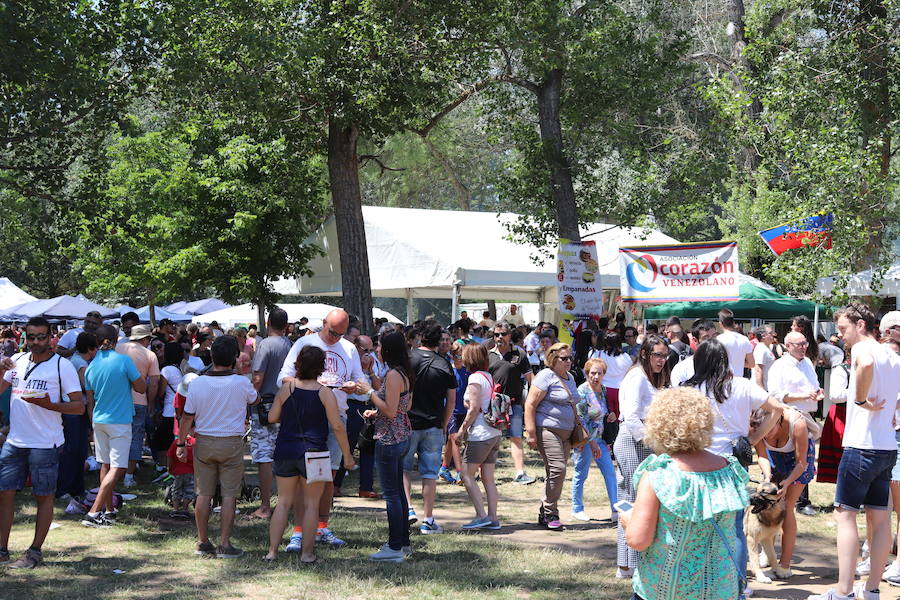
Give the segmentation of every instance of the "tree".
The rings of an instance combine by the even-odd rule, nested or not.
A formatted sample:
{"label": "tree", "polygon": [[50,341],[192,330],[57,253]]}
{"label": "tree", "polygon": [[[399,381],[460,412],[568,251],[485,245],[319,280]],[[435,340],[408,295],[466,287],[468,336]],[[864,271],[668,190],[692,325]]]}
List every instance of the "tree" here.
{"label": "tree", "polygon": [[[747,178],[736,171],[731,199],[726,203],[721,226],[740,241],[742,263],[790,294],[810,294],[816,278],[886,264],[889,244],[897,235],[900,212],[896,164],[892,162],[891,140],[897,133],[897,122],[891,111],[899,89],[889,75],[898,72],[900,61],[889,49],[896,25],[888,16],[897,12],[897,2],[863,2],[754,4],[746,15],[746,46],[743,53],[747,66],[735,72],[753,93],[752,97],[723,79],[714,80],[706,89],[711,104],[720,111],[721,121],[735,147],[754,147],[758,155],[758,169]],[[773,258],[755,233],[760,229],[822,212],[834,213],[833,249],[800,248]],[[748,107],[758,101],[761,111],[756,118],[747,118]],[[752,201],[756,206],[751,221],[745,207]]]}
{"label": "tree", "polygon": [[649,184],[637,158],[647,156],[651,138],[658,135],[655,126],[657,109],[681,84],[685,67],[678,61],[686,43],[682,32],[664,29],[665,16],[653,7],[639,15],[630,12],[627,6],[613,2],[524,2],[508,3],[496,35],[502,80],[516,89],[491,88],[489,93],[496,94],[496,110],[503,118],[497,126],[512,128],[515,148],[498,183],[505,202],[522,207],[529,216],[513,227],[513,235],[541,246],[552,240],[551,230],[568,239],[580,240],[579,225],[613,214],[620,223],[638,223],[646,212]]}
{"label": "tree", "polygon": [[377,0],[361,3],[344,0],[309,0],[299,3],[280,0],[257,2],[233,0],[225,2],[198,2],[188,8],[171,2],[165,10],[173,31],[184,31],[189,42],[173,41],[165,44],[171,67],[188,66],[179,72],[187,74],[182,87],[193,99],[210,98],[234,111],[236,106],[260,116],[273,129],[318,126],[320,133],[307,139],[326,154],[331,195],[338,232],[344,305],[370,328],[372,302],[361,203],[358,144],[361,137],[377,145],[388,135],[405,129],[442,103],[456,74],[479,63],[464,33],[491,13],[486,2],[420,3]]}
{"label": "tree", "polygon": [[183,125],[133,136],[118,134],[108,149],[109,170],[101,180],[105,187],[95,190],[105,200],[83,218],[83,232],[94,242],[81,248],[80,263],[89,282],[89,291],[107,295],[130,296],[143,295],[151,305],[191,295],[202,289],[213,289],[226,301],[238,303],[252,301],[262,309],[277,300],[271,284],[278,278],[306,272],[308,262],[319,250],[302,242],[323,220],[325,205],[321,185],[321,165],[312,160],[299,161],[287,149],[286,140],[245,133],[237,125],[199,115]]}
{"label": "tree", "polygon": [[0,3],[0,93],[2,97],[0,127],[0,186],[34,199],[53,201],[65,181],[69,167],[89,147],[102,141],[110,122],[115,121],[143,80],[146,68],[154,59],[154,49],[148,37],[150,6],[125,0],[112,0],[60,2],[49,0],[10,1]]}

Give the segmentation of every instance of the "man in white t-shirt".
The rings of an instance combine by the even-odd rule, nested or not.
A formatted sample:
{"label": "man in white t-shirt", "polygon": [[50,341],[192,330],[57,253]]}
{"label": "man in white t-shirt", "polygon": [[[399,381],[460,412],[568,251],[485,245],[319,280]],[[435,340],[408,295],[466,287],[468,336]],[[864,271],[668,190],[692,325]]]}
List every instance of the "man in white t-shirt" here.
{"label": "man in white t-shirt", "polygon": [[[244,469],[244,447],[243,438],[248,405],[257,404],[258,393],[248,378],[235,373],[234,368],[240,351],[236,337],[224,335],[215,340],[211,346],[212,368],[205,374],[192,381],[189,388],[176,442],[176,457],[184,463],[187,459],[186,438],[194,434],[193,458],[194,472],[197,495],[195,510],[198,538],[197,554],[229,559],[241,557],[244,551],[233,546],[230,540],[235,517],[236,499],[241,492]],[[218,484],[222,489],[220,545],[212,546],[208,535],[208,523],[212,500]]]}
{"label": "man in white t-shirt", "polygon": [[544,329],[545,323],[540,321],[533,330],[525,336],[524,345],[527,355],[528,361],[532,368],[533,372],[536,373],[540,366],[541,361],[540,356],[540,347],[539,338]]}
{"label": "man in white t-shirt", "polygon": [[511,326],[516,327],[524,325],[524,317],[518,312],[518,308],[516,304],[511,304],[508,312],[505,316],[500,319],[500,321],[504,321],[510,324]]}
{"label": "man in white t-shirt", "polygon": [[94,333],[103,324],[101,314],[96,311],[90,311],[86,316],[84,320],[83,327],[74,328],[64,333],[57,343],[56,352],[61,356],[68,358],[72,356],[75,352],[76,341],[79,334],[83,332]]}
{"label": "man in white t-shirt", "polygon": [[[359,354],[354,344],[343,338],[349,328],[349,314],[341,309],[334,309],[326,315],[321,331],[315,334],[302,337],[295,342],[287,356],[278,377],[279,381],[283,383],[296,376],[296,362],[302,348],[311,345],[321,348],[326,353],[325,370],[319,378],[319,383],[332,388],[338,403],[339,412],[346,425],[347,395],[357,393],[357,382],[367,382],[361,366]],[[317,540],[338,547],[343,547],[347,543],[335,536],[327,526],[330,514],[334,490],[333,483],[327,483],[321,497],[319,522],[325,524],[316,532]],[[295,530],[285,551],[300,551],[301,532],[296,529],[302,521],[303,509],[302,498],[295,497],[294,506],[294,516]],[[342,453],[333,432],[329,429],[328,448],[331,455],[331,465],[333,474],[341,467]]]}
{"label": "man in white t-shirt", "polygon": [[[878,589],[891,546],[890,505],[890,490],[891,472],[896,462],[897,446],[893,422],[900,388],[900,358],[886,346],[877,342],[874,336],[876,321],[871,309],[864,304],[853,303],[835,313],[837,328],[852,356],[848,394],[846,423],[843,439],[844,451],[839,465],[835,497],[839,578],[837,586],[821,595],[808,596],[810,600],[870,600],[879,598]],[[856,514],[865,506],[870,553],[870,571],[867,579],[854,590],[853,585],[859,544]]]}
{"label": "man in white t-shirt", "polygon": [[800,411],[811,413],[817,410],[818,402],[824,398],[824,392],[819,386],[814,366],[811,361],[805,354],[808,346],[808,342],[803,334],[798,332],[790,332],[785,337],[785,345],[787,352],[773,363],[769,370],[767,384],[768,391],[777,399]]}
{"label": "man in white t-shirt", "polygon": [[769,369],[776,360],[771,348],[774,342],[774,335],[772,327],[767,325],[754,328],[753,332],[758,342],[754,348],[753,353],[755,365],[753,372],[753,380],[756,384],[764,389],[768,390],[768,377]]}
{"label": "man in white t-shirt", "polygon": [[23,488],[30,471],[32,482],[32,492],[37,502],[37,514],[33,541],[21,559],[11,564],[10,568],[29,569],[43,564],[41,549],[53,518],[53,504],[58,474],[59,450],[65,443],[61,414],[82,414],[85,410],[79,378],[73,364],[50,351],[50,324],[42,317],[33,317],[25,327],[25,337],[28,351],[3,360],[0,364],[0,393],[11,387],[10,410],[10,432],[0,451],[0,532],[0,563],[7,563],[10,558],[8,543],[14,515],[16,492]]}
{"label": "man in white t-shirt", "polygon": [[727,308],[719,311],[718,316],[722,332],[716,337],[725,348],[729,358],[729,362],[733,375],[737,377],[743,377],[745,368],[752,370],[755,366],[752,344],[748,338],[739,332],[739,326],[735,323],[733,312]]}
{"label": "man in white t-shirt", "polygon": [[[671,373],[671,383],[672,387],[677,387],[695,375],[694,362],[694,357],[692,354],[676,364]],[[697,341],[698,345],[705,341],[717,337],[717,332],[715,324],[710,319],[701,319],[694,322],[691,333],[693,338]]]}

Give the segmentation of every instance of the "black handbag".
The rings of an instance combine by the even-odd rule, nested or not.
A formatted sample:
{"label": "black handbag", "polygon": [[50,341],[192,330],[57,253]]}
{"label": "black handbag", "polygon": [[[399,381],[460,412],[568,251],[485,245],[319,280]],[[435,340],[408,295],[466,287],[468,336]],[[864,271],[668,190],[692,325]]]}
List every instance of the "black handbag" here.
{"label": "black handbag", "polygon": [[274,402],[274,395],[267,394],[262,396],[260,401],[256,406],[256,411],[260,425],[267,426],[270,424],[268,418],[269,414]]}
{"label": "black handbag", "polygon": [[733,454],[740,464],[746,469],[753,463],[753,449],[747,436],[742,436],[732,442],[733,448]]}
{"label": "black handbag", "polygon": [[373,454],[376,446],[375,433],[375,420],[363,417],[364,424],[360,431],[357,441],[357,447],[361,454]]}

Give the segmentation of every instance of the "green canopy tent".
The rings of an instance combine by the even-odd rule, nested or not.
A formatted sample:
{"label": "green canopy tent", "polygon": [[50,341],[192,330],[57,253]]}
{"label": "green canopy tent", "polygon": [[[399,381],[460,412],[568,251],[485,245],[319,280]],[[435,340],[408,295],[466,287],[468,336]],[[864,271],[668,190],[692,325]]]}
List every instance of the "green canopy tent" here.
{"label": "green canopy tent", "polygon": [[[663,320],[672,315],[687,318],[707,318],[716,319],[718,311],[723,308],[730,308],[734,313],[735,318],[743,320],[756,319],[767,321],[779,321],[790,320],[792,316],[803,315],[816,319],[816,302],[795,299],[749,283],[741,283],[739,287],[740,300],[734,301],[695,301],[671,302],[646,308],[643,317],[649,320]],[[832,306],[818,304],[819,315],[831,315]]]}

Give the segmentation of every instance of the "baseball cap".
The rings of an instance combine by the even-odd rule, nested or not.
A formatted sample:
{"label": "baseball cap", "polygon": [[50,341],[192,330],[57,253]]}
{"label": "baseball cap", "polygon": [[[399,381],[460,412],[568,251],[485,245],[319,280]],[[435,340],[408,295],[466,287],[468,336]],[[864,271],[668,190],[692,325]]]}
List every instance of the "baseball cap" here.
{"label": "baseball cap", "polygon": [[883,316],[880,322],[880,330],[883,334],[893,327],[900,326],[900,310],[893,310],[895,311],[890,311]]}

